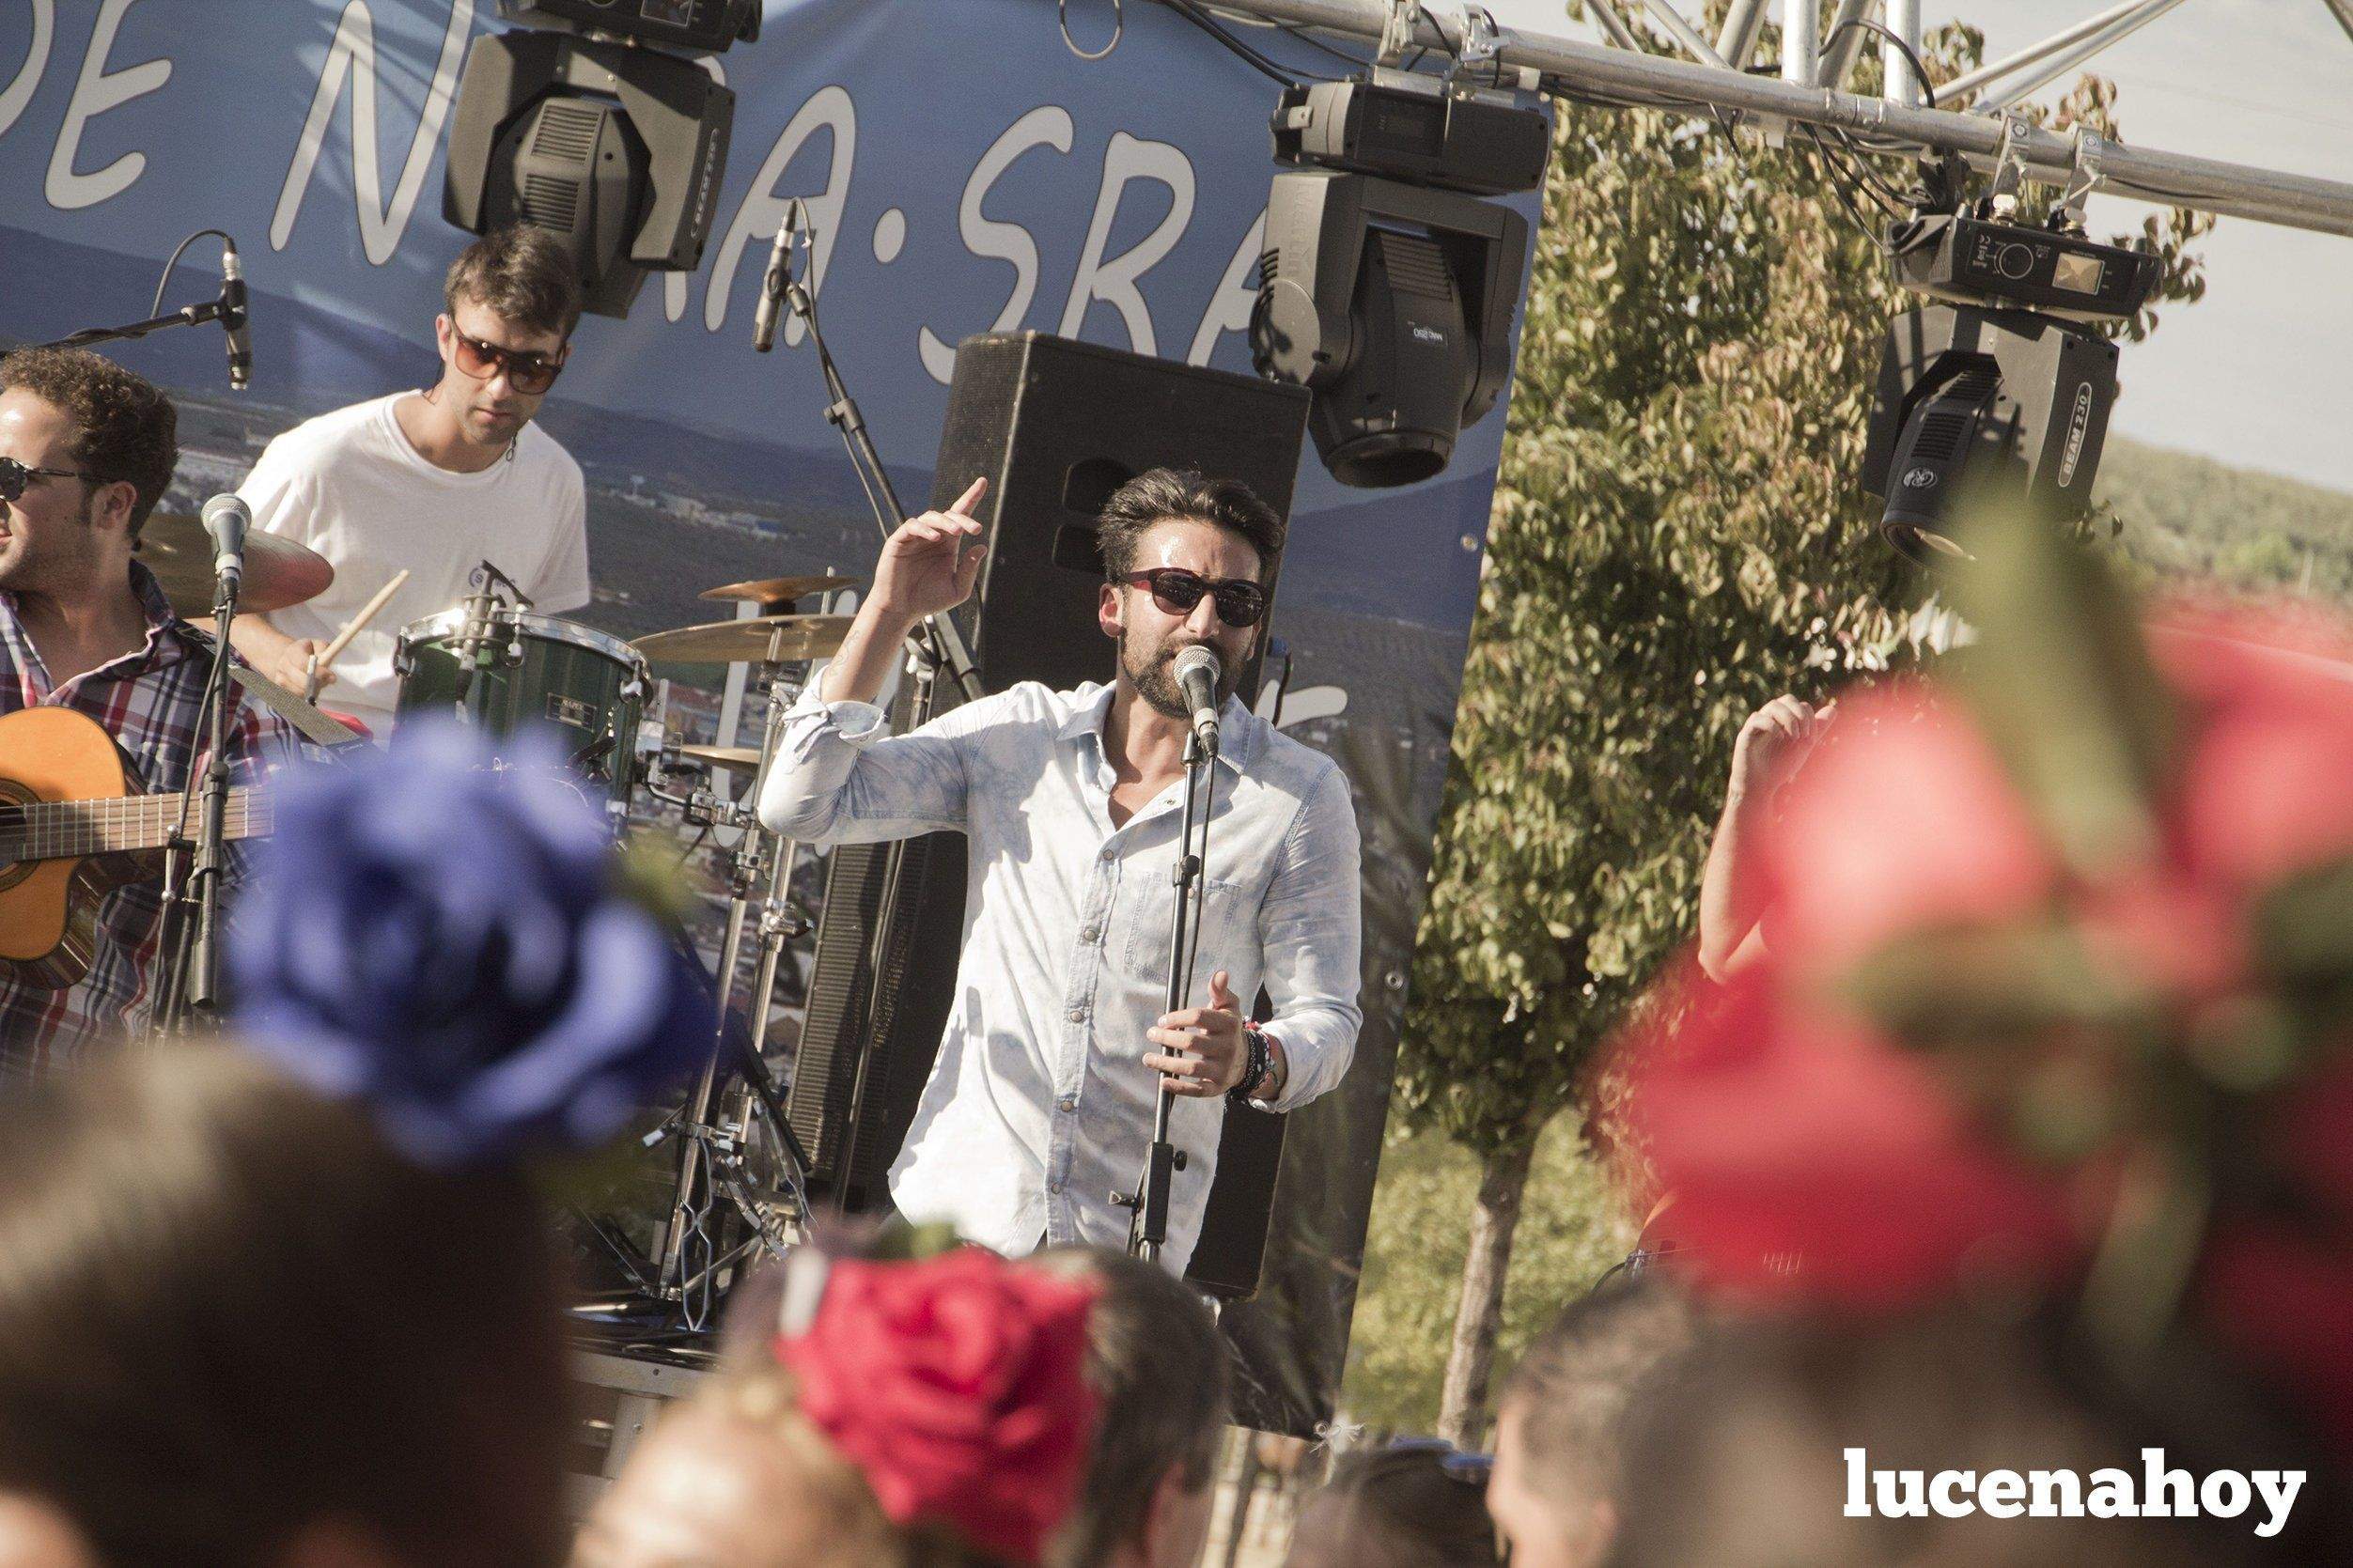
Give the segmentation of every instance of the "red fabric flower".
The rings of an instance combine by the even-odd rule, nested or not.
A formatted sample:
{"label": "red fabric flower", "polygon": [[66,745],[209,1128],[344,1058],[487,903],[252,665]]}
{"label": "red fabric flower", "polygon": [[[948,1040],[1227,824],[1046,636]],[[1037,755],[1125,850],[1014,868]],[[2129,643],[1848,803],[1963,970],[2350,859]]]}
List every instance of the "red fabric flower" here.
{"label": "red fabric flower", "polygon": [[1638,1048],[1630,1064],[1628,1122],[1669,1203],[1658,1224],[1702,1285],[1753,1303],[1882,1311],[1930,1301],[1964,1283],[2048,1281],[2078,1252],[2062,1186],[1977,1134],[1926,1062],[1848,1020],[1787,1006],[1769,973],[1751,972],[1689,1016],[1672,1039]]}
{"label": "red fabric flower", "polygon": [[1893,683],[1841,696],[1836,715],[1782,797],[1761,842],[1761,878],[1772,908],[1766,938],[1772,950],[1814,973],[1843,969],[1898,936],[1930,926],[2000,921],[2024,913],[2056,891],[2057,864],[1994,752],[1963,709],[1947,697],[1912,683]]}
{"label": "red fabric flower", "polygon": [[1075,1502],[1093,1436],[1097,1400],[1084,1376],[1088,1312],[1099,1292],[1093,1284],[1019,1268],[979,1249],[965,1248],[921,1263],[834,1262],[818,1312],[805,1334],[779,1339],[776,1352],[797,1375],[801,1410],[865,1476],[887,1515],[900,1525],[940,1522],[973,1545],[1015,1563],[1033,1563]]}

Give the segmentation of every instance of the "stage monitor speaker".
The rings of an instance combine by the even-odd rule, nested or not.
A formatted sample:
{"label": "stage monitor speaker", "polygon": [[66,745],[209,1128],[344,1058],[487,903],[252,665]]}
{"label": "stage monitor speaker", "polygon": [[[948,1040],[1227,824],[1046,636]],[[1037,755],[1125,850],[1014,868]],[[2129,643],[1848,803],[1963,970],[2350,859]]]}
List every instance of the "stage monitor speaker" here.
{"label": "stage monitor speaker", "polygon": [[[1060,689],[1112,676],[1114,652],[1096,623],[1102,567],[1094,538],[1097,515],[1120,484],[1156,466],[1189,468],[1243,483],[1286,518],[1301,457],[1310,396],[1303,389],[1034,333],[976,335],[959,346],[930,505],[944,508],[979,475],[991,481],[978,510],[990,550],[973,602],[956,613],[988,693],[1031,679]],[[846,846],[834,850],[788,1113],[815,1165],[820,1189],[840,1194],[855,1213],[885,1203],[881,1175],[900,1147],[954,1001],[967,860],[960,835],[937,834],[894,846]],[[1205,1290],[1235,1299],[1255,1289],[1283,1128],[1280,1117],[1229,1110],[1209,1217],[1188,1274]],[[891,910],[882,908],[896,853],[899,881]],[[938,711],[955,703],[955,682],[942,677]],[[1245,703],[1257,691],[1255,662],[1240,684]]]}

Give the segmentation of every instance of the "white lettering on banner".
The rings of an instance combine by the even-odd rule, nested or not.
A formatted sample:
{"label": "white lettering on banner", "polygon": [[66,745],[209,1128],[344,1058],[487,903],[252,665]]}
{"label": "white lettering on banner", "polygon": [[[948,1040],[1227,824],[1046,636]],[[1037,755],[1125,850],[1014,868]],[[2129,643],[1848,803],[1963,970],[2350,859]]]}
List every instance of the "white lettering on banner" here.
{"label": "white lettering on banner", "polygon": [[365,253],[372,265],[382,266],[397,251],[454,99],[474,12],[474,0],[454,0],[432,79],[390,204],[383,202],[378,146],[378,79],[374,27],[366,0],[349,0],[340,17],[273,218],[270,240],[273,250],[286,249],[335,112],[348,80],[351,94],[350,126],[356,213]]}
{"label": "white lettering on banner", "polygon": [[[848,91],[830,85],[809,98],[770,150],[734,218],[717,256],[706,296],[704,316],[707,332],[717,333],[725,323],[732,283],[745,251],[757,240],[763,259],[784,215],[787,199],[772,189],[801,147],[820,130],[832,131],[832,156],[826,186],[819,194],[804,197],[815,234],[806,285],[813,293],[820,292],[847,204],[856,146],[856,110]],[[786,346],[798,346],[805,330],[796,316],[786,323]]]}
{"label": "white lettering on banner", "polygon": [[[1090,305],[1098,300],[1114,306],[1124,320],[1133,351],[1149,356],[1158,352],[1150,313],[1137,286],[1139,279],[1172,250],[1189,224],[1194,202],[1194,173],[1185,153],[1174,145],[1145,141],[1115,131],[1106,150],[1103,176],[1085,244],[1058,331],[1065,337],[1078,337]],[[1152,232],[1123,255],[1106,263],[1102,255],[1128,183],[1142,178],[1166,184],[1172,194],[1171,209]]]}
{"label": "white lettering on banner", "polygon": [[1258,295],[1252,283],[1264,244],[1266,211],[1262,210],[1233,256],[1209,302],[1185,359],[1193,366],[1207,365],[1224,332],[1247,331]]}
{"label": "white lettering on banner", "polygon": [[1990,1517],[2191,1518],[2205,1514],[2221,1518],[2241,1518],[2260,1499],[2265,1516],[2252,1527],[2258,1538],[2274,1538],[2285,1525],[2308,1473],[2300,1470],[2214,1470],[2201,1477],[2166,1466],[2162,1449],[2142,1448],[2142,1475],[2112,1467],[2093,1470],[2087,1501],[2082,1478],[2073,1470],[1958,1470],[1881,1469],[1870,1467],[1865,1448],[1843,1448],[1846,1475],[1844,1517],[1923,1517],[1930,1506],[1944,1518],[1962,1518],[1981,1511]]}
{"label": "white lettering on banner", "polygon": [[[1000,333],[1019,326],[1034,299],[1040,270],[1038,248],[1033,237],[1019,225],[987,218],[982,210],[985,199],[997,179],[1030,148],[1047,145],[1067,155],[1073,146],[1074,125],[1068,112],[1057,106],[1044,104],[1022,115],[985,151],[963,188],[958,215],[959,234],[968,251],[974,256],[1006,261],[1016,270],[1013,288],[988,331]],[[951,382],[956,349],[926,326],[918,331],[918,350],[927,372],[942,385]]]}
{"label": "white lettering on banner", "polygon": [[47,169],[44,194],[53,209],[70,210],[93,206],[117,196],[137,180],[146,166],[145,153],[130,150],[101,169],[80,175],[72,167],[84,132],[90,118],[163,87],[173,70],[170,60],[150,60],[118,72],[107,73],[104,62],[116,40],[123,17],[135,0],[104,0]]}
{"label": "white lettering on banner", "polygon": [[27,54],[14,79],[0,93],[0,134],[5,134],[29,103],[45,71],[55,34],[55,0],[30,0],[32,30]]}

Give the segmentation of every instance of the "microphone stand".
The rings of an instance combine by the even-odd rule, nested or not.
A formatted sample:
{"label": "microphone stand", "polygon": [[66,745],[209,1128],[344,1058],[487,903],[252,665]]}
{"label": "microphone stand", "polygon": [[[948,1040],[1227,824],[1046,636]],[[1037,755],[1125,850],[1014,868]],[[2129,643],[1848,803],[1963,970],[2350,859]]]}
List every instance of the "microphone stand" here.
{"label": "microphone stand", "polygon": [[212,661],[203,697],[205,720],[199,734],[199,753],[208,757],[202,783],[200,826],[192,844],[184,831],[199,785],[193,770],[183,784],[179,831],[167,847],[164,902],[166,935],[159,950],[169,956],[153,1017],[156,1036],[166,1036],[197,1013],[211,1017],[219,1011],[220,884],[225,875],[226,809],[230,789],[230,771],[225,747],[236,695],[228,675],[231,660],[229,632],[241,589],[240,575],[223,574],[216,588]]}
{"label": "microphone stand", "polygon": [[76,348],[142,337],[157,331],[218,321],[235,326],[239,323],[230,318],[244,315],[217,300],[186,306],[178,311],[122,326],[86,329],[44,344],[41,348]]}
{"label": "microphone stand", "polygon": [[[885,541],[908,517],[854,397],[850,394],[823,338],[813,294],[799,279],[788,276],[784,292],[787,304],[805,328],[818,355],[830,403],[824,417],[839,430]],[[928,617],[917,630],[918,655],[953,675],[968,702],[986,694],[961,636],[949,614]]]}
{"label": "microphone stand", "polygon": [[[1198,791],[1217,753],[1203,747],[1197,731],[1189,730],[1184,756],[1186,772],[1178,850],[1170,877],[1176,892],[1165,1013],[1177,1012],[1191,993],[1213,800],[1196,813]],[[1168,1141],[1174,1097],[1164,1076],[1159,1085],[1153,1132],[1136,1190],[1132,1194],[1110,1193],[1110,1202],[1132,1212],[1128,1251],[1144,1262],[1158,1263],[1166,1237],[1168,1206],[1173,1174],[1187,1168],[1187,1155]]]}

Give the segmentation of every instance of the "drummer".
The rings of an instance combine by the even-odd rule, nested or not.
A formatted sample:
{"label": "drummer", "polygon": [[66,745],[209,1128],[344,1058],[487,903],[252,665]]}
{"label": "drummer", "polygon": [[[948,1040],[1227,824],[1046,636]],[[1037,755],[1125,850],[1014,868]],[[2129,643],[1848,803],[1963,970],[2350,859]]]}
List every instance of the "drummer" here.
{"label": "drummer", "polygon": [[590,598],[584,482],[578,462],[531,420],[566,362],[582,306],[578,279],[569,254],[547,231],[520,225],[496,231],[471,243],[449,269],[436,334],[442,368],[434,386],[379,397],[313,418],[274,439],[241,489],[257,528],[293,539],[326,556],[336,571],[332,589],[294,608],[238,616],[231,640],[245,657],[279,684],[302,691],[317,653],[403,568],[410,578],[320,676],[322,705],[357,717],[381,737],[392,728],[397,691],[393,655],[401,625],[457,606],[474,590],[469,576],[482,561],[493,563],[543,614],[582,607]]}

